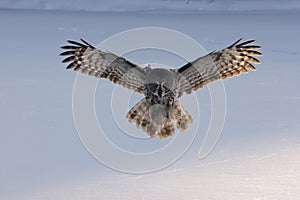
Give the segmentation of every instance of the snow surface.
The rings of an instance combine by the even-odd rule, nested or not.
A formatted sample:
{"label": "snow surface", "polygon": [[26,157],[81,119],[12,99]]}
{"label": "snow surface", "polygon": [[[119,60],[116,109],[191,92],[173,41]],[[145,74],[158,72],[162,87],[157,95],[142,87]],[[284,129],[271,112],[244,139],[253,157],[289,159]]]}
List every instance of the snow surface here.
{"label": "snow surface", "polygon": [[287,0],[283,1],[265,0],[264,1],[258,0],[183,0],[131,0],[127,1],[123,0],[106,1],[100,0],[54,0],[19,0],[15,1],[7,0],[0,0],[0,8],[19,9],[55,10],[62,10],[85,11],[100,11],[117,12],[140,11],[211,11],[250,11],[257,10],[300,10],[300,2],[297,0]]}
{"label": "snow surface", "polygon": [[[298,11],[285,11],[234,13],[223,12],[211,13],[141,13],[137,12],[125,13],[103,13],[19,10],[1,10],[0,11],[1,42],[0,105],[1,136],[0,145],[0,199],[75,199],[250,199],[300,199],[300,156],[300,94],[298,88],[300,83],[299,54],[299,40],[300,30],[298,21],[300,15]],[[225,81],[227,97],[227,117],[221,138],[211,154],[203,160],[198,160],[198,151],[209,122],[209,95],[207,89],[197,92],[201,110],[200,129],[196,139],[189,150],[173,165],[157,172],[142,175],[124,174],[107,168],[94,159],[83,147],[76,132],[72,116],[72,92],[75,75],[73,71],[66,71],[58,54],[62,51],[58,48],[65,43],[67,39],[77,39],[81,37],[95,45],[112,35],[132,28],[151,26],[171,28],[189,35],[209,50],[221,49],[241,37],[248,39],[254,38],[263,48],[262,64],[257,67],[257,71]],[[129,59],[140,64],[155,62],[181,66],[183,60],[174,61],[137,52],[128,55]],[[100,94],[109,93],[113,85],[106,81],[101,81],[102,87],[97,88],[97,104],[106,104],[108,99]],[[151,141],[145,139],[134,150],[142,149],[148,144],[162,143],[158,138]],[[129,145],[119,140],[120,145]],[[113,123],[107,126],[115,127]]]}

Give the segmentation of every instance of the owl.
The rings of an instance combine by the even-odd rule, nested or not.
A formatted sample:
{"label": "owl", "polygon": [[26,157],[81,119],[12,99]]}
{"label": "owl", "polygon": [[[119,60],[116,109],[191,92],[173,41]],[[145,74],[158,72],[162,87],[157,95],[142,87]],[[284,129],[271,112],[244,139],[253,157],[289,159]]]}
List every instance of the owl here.
{"label": "owl", "polygon": [[166,69],[164,68],[153,68],[149,65],[142,67],[129,61],[124,58],[109,52],[101,50],[81,39],[81,42],[72,41],[68,40],[68,45],[60,47],[65,50],[60,56],[67,56],[61,63],[70,62],[66,68],[70,69],[99,78],[105,78],[124,87],[144,95],[143,99],[130,109],[126,116],[129,122],[135,123],[137,127],[141,129],[152,137],[158,136],[162,139],[175,134],[175,127],[180,131],[186,130],[193,121],[191,115],[183,107],[178,100],[182,95],[191,93],[216,80],[230,78],[255,69],[254,64],[260,64],[260,61],[252,56],[263,56],[258,50],[262,47],[253,44],[256,40],[251,40],[243,42],[240,39],[228,47],[221,50],[212,52],[187,63],[183,67]]}

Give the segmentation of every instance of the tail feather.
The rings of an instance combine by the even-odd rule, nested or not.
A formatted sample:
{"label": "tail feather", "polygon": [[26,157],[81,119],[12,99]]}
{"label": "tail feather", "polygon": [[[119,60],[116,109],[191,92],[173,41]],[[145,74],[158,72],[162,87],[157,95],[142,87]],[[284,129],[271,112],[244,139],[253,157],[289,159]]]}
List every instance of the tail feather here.
{"label": "tail feather", "polygon": [[187,111],[183,108],[178,100],[175,101],[173,106],[165,110],[168,112],[166,120],[161,123],[156,122],[152,119],[154,115],[149,112],[155,105],[150,105],[146,99],[142,99],[128,112],[126,117],[128,118],[129,122],[136,123],[136,126],[149,134],[151,137],[155,137],[157,134],[161,138],[165,138],[170,136],[175,133],[175,125],[179,131],[183,131],[187,129],[189,124],[193,122],[192,118]]}
{"label": "tail feather", "polygon": [[168,119],[165,123],[163,128],[162,128],[158,134],[158,135],[161,139],[171,136],[175,133],[175,130],[174,121],[170,119]]}
{"label": "tail feather", "polygon": [[165,138],[171,136],[175,133],[175,129],[174,125],[176,125],[176,128],[180,130],[181,132],[187,129],[190,123],[191,124],[193,122],[192,118],[188,112],[184,109],[178,100],[176,100],[172,108],[170,108],[169,113],[169,117],[164,126],[161,130],[159,134],[158,134],[160,138]]}
{"label": "tail feather", "polygon": [[150,105],[147,101],[146,99],[143,99],[140,101],[127,113],[126,118],[128,118],[129,122],[135,123],[133,122],[135,122],[138,128],[142,128],[145,132],[145,129],[144,128],[150,123],[149,110]]}
{"label": "tail feather", "polygon": [[183,131],[187,129],[189,124],[193,122],[192,118],[188,112],[182,107],[179,101],[175,101],[174,104],[174,109],[173,109],[175,117],[176,125],[177,129],[179,129],[179,131]]}

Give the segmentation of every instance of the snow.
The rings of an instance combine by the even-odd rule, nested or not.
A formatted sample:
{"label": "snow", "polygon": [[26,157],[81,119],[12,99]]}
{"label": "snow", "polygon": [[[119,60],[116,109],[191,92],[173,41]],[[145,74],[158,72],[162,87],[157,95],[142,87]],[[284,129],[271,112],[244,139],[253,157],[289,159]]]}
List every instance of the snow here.
{"label": "snow", "polygon": [[275,10],[300,10],[300,3],[296,0],[277,1],[271,0],[266,0],[262,1],[258,0],[225,0],[227,1],[219,0],[150,0],[152,1],[144,0],[133,0],[127,1],[121,0],[109,1],[87,0],[75,0],[77,1],[69,0],[33,0],[29,1],[23,0],[14,1],[6,0],[2,0],[0,3],[0,8],[19,9],[51,10],[78,11],[98,11],[117,12],[140,11],[176,11],[174,12],[182,11],[232,11]]}
{"label": "snow", "polygon": [[[203,13],[191,12],[154,13],[132,12],[64,12],[66,5],[58,7],[59,1],[42,1],[54,5],[46,10],[0,10],[1,41],[0,106],[1,135],[0,146],[0,199],[165,199],[299,199],[300,173],[300,138],[299,134],[300,96],[298,89],[300,81],[300,71],[298,66],[300,29],[297,25],[300,14],[297,10],[258,12],[207,12]],[[197,41],[209,51],[224,48],[239,38],[256,39],[258,44],[263,46],[261,62],[256,71],[224,82],[227,96],[226,119],[221,137],[213,151],[204,159],[198,160],[199,149],[210,121],[210,100],[207,88],[197,92],[200,109],[199,129],[195,140],[185,154],[172,165],[158,171],[146,174],[128,174],[115,171],[101,164],[86,151],[77,134],[73,120],[72,107],[72,95],[73,85],[76,74],[71,71],[66,71],[58,55],[61,51],[59,47],[65,44],[67,39],[77,40],[81,37],[91,43],[96,45],[116,33],[138,27],[163,27],[182,32]],[[181,66],[185,61],[167,53],[146,51],[130,52],[126,57],[130,60],[139,64],[152,63],[160,63],[172,66]],[[122,136],[112,135],[111,139],[124,148],[142,152],[162,147],[172,140],[146,139],[131,143]],[[102,116],[101,108],[109,105],[110,95],[113,85],[107,81],[101,81],[97,89],[96,98],[97,115]],[[25,1],[17,1],[13,4],[1,0],[1,8],[25,8],[42,9],[34,6],[38,1],[32,1],[32,5],[22,6]],[[117,130],[108,109],[104,129]],[[133,96],[133,103],[142,96]],[[240,4],[247,4],[247,1],[234,1]],[[68,6],[69,10],[79,10]],[[293,8],[297,9],[295,0]],[[210,1],[216,4],[221,1]],[[93,8],[82,8],[87,11]],[[106,8],[114,10],[114,6]]]}

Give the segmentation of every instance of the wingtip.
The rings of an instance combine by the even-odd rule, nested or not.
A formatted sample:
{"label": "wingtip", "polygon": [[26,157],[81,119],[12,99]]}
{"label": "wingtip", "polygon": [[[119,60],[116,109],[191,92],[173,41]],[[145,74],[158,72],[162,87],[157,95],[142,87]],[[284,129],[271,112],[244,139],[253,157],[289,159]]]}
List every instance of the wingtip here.
{"label": "wingtip", "polygon": [[72,44],[74,41],[72,40],[67,40],[67,42]]}
{"label": "wingtip", "polygon": [[81,41],[85,44],[90,47],[94,47],[83,39],[81,38],[80,38]]}
{"label": "wingtip", "polygon": [[80,47],[86,46],[84,44],[71,40],[67,40],[68,43],[79,46]]}
{"label": "wingtip", "polygon": [[75,53],[75,51],[65,51],[61,53],[58,55],[63,56],[74,55]]}
{"label": "wingtip", "polygon": [[[245,46],[253,43],[256,41],[253,39],[249,40],[248,40],[237,45],[240,46]],[[255,46],[257,46],[256,44]]]}
{"label": "wingtip", "polygon": [[259,56],[259,57],[263,56],[263,53],[257,51],[255,56]]}
{"label": "wingtip", "polygon": [[67,69],[75,68],[74,67],[74,63],[70,63],[66,68]]}
{"label": "wingtip", "polygon": [[240,42],[243,38],[242,37],[239,39],[231,45],[228,47],[230,48],[234,46]]}
{"label": "wingtip", "polygon": [[64,63],[69,62],[74,60],[75,56],[71,56],[69,57],[68,57],[63,60],[62,59],[62,63]]}
{"label": "wingtip", "polygon": [[73,50],[79,48],[77,46],[63,45],[65,46],[61,46],[60,48],[66,50]]}
{"label": "wingtip", "polygon": [[84,39],[80,38],[80,40],[84,43],[88,44]]}

